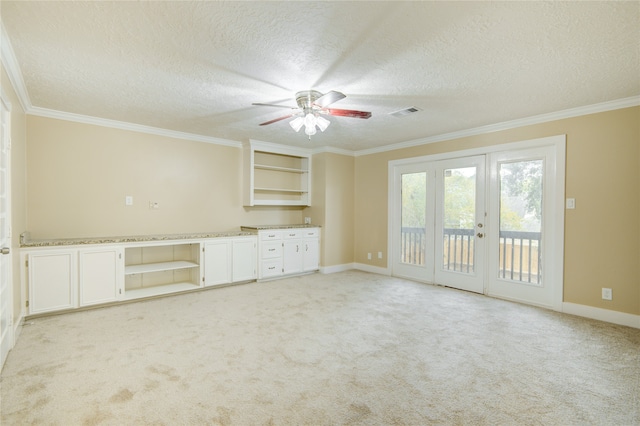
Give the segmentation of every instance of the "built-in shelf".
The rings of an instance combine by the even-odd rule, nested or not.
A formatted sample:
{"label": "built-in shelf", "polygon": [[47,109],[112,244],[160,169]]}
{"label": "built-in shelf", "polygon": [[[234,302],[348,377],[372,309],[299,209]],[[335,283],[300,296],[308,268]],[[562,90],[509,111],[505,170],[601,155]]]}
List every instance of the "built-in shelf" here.
{"label": "built-in shelf", "polygon": [[200,243],[151,243],[139,246],[125,248],[125,284],[124,299],[133,299],[152,295],[167,294],[184,289],[196,288],[201,286]]}
{"label": "built-in shelf", "polygon": [[182,291],[187,291],[199,288],[201,286],[186,282],[181,283],[175,283],[149,287],[139,288],[125,291],[123,300],[130,300],[161,295],[174,293]]}
{"label": "built-in shelf", "polygon": [[244,148],[244,206],[272,205],[295,206],[309,206],[311,202],[311,151],[256,141],[250,141]]}
{"label": "built-in shelf", "polygon": [[301,173],[306,173],[309,171],[295,168],[282,167],[272,166],[261,164],[254,164],[254,168],[256,169],[269,170],[285,172],[303,174]]}
{"label": "built-in shelf", "polygon": [[125,275],[139,274],[153,272],[165,271],[182,269],[191,268],[195,268],[199,266],[197,263],[188,261],[171,261],[169,262],[164,262],[134,265],[130,265],[125,267]]}

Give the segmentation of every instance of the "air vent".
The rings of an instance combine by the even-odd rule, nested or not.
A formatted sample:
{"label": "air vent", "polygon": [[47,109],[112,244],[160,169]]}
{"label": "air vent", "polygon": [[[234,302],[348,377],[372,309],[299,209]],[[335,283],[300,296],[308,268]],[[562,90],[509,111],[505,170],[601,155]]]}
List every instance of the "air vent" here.
{"label": "air vent", "polygon": [[416,112],[421,111],[421,109],[416,107],[410,107],[393,112],[392,112],[388,114],[397,117],[403,117]]}

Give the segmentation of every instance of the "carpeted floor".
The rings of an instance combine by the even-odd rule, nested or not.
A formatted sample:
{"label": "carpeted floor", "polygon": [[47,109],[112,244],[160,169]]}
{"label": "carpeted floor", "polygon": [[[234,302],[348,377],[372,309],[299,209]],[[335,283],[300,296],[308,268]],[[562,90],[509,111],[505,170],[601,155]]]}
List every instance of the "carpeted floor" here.
{"label": "carpeted floor", "polygon": [[423,425],[427,424],[494,425],[629,425],[640,424],[640,330],[579,318],[459,291],[354,271],[328,275],[317,274],[265,283],[253,283],[28,321],[1,374],[1,425],[49,424],[66,425],[218,425]]}

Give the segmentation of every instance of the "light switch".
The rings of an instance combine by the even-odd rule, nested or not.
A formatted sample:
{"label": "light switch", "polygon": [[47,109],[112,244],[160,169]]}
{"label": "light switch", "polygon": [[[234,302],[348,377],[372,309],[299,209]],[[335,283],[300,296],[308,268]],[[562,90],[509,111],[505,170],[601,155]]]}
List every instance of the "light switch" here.
{"label": "light switch", "polygon": [[125,199],[125,205],[128,206],[132,206],[133,204],[133,197],[131,196],[126,196]]}
{"label": "light switch", "polygon": [[574,209],[576,208],[575,199],[576,198],[567,198],[566,201],[566,209]]}

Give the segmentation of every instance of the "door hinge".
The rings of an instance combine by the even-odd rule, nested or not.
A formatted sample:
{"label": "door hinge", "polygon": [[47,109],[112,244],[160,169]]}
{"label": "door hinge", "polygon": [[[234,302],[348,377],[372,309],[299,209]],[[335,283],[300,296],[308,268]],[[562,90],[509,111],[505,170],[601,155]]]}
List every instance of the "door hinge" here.
{"label": "door hinge", "polygon": [[202,251],[204,254],[205,250],[205,247],[202,247]]}
{"label": "door hinge", "polygon": [[28,267],[29,266],[29,262],[27,259],[25,262],[25,266]]}
{"label": "door hinge", "polygon": [[122,253],[119,253],[119,259],[122,259]]}
{"label": "door hinge", "polygon": [[122,294],[122,289],[119,289],[119,294]]}
{"label": "door hinge", "polygon": [[26,307],[29,307],[29,300],[26,300]]}
{"label": "door hinge", "polygon": [[205,277],[202,277],[202,282],[205,282]]}

